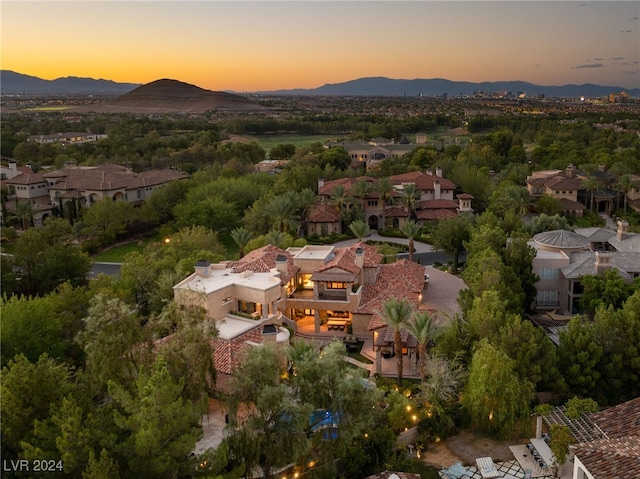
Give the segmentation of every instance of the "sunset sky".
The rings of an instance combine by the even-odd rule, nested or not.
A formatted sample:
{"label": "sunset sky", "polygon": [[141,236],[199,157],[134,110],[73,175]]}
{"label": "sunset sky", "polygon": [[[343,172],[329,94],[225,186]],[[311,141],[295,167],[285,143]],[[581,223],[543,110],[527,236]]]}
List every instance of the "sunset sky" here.
{"label": "sunset sky", "polygon": [[1,1],[1,68],[48,79],[69,76],[103,78],[121,82],[145,83],[162,78],[178,79],[211,90],[251,91],[314,87],[372,76],[408,79],[431,78],[478,82],[482,81],[521,80],[544,85],[593,83],[628,88],[640,88],[640,1],[525,2],[521,1],[406,1],[192,1]]}

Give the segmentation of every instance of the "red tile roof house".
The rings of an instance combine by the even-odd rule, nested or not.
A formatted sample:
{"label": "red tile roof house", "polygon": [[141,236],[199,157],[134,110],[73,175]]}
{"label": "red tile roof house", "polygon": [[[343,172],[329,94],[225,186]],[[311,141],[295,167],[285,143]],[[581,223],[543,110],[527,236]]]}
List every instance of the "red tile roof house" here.
{"label": "red tile roof house", "polygon": [[362,200],[364,219],[371,229],[396,228],[401,227],[410,217],[405,207],[401,202],[401,193],[406,184],[414,184],[419,193],[415,214],[418,221],[446,219],[454,217],[463,212],[472,212],[471,203],[473,196],[468,194],[458,194],[454,200],[455,184],[442,176],[442,170],[437,167],[435,176],[430,169],[425,173],[419,171],[388,177],[394,188],[392,195],[392,200],[387,202],[383,201],[379,192],[375,190],[376,179],[368,176],[364,176],[356,178],[344,178],[330,181],[318,180],[318,190],[319,202],[310,215],[308,229],[309,234],[320,234],[320,231],[343,233],[339,213],[334,207],[329,207],[333,190],[337,186],[344,186],[345,193],[348,197],[355,182],[363,180],[372,185],[372,190]]}
{"label": "red tile roof house", "polygon": [[[174,287],[174,298],[179,304],[203,306],[218,328],[219,334],[213,345],[216,366],[219,371],[230,374],[237,368],[242,348],[267,342],[289,342],[280,325],[284,323],[296,329],[298,321],[312,321],[315,334],[332,326],[344,331],[349,327],[355,335],[366,335],[383,326],[376,314],[385,299],[392,297],[405,297],[419,307],[424,283],[424,267],[405,259],[389,265],[381,264],[382,258],[372,246],[360,243],[342,248],[311,245],[283,250],[270,245],[254,250],[238,261],[226,261],[216,264],[198,263],[194,273]],[[264,335],[275,333],[275,337]]]}
{"label": "red tile roof house", "polygon": [[589,417],[602,439],[579,443],[571,447],[574,457],[573,479],[623,479],[640,478],[640,397],[590,415]]}

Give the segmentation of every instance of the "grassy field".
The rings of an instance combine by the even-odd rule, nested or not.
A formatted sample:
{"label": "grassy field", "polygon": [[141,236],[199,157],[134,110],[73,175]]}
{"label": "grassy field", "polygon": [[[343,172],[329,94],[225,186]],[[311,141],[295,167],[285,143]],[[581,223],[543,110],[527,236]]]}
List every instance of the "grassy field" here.
{"label": "grassy field", "polygon": [[147,243],[154,241],[158,241],[160,237],[152,237],[142,240],[132,241],[111,247],[93,256],[92,259],[95,262],[105,262],[122,263],[126,255],[131,252],[142,250]]}
{"label": "grassy field", "polygon": [[69,109],[75,107],[73,106],[69,106],[62,105],[58,106],[41,106],[24,109],[27,111],[41,111],[45,112],[56,111],[61,111]]}
{"label": "grassy field", "polygon": [[236,141],[257,142],[259,146],[268,152],[273,147],[279,144],[292,144],[297,147],[308,146],[318,142],[323,143],[331,139],[335,139],[337,135],[303,135],[293,134],[289,135],[284,134],[280,135],[232,135],[232,139]]}

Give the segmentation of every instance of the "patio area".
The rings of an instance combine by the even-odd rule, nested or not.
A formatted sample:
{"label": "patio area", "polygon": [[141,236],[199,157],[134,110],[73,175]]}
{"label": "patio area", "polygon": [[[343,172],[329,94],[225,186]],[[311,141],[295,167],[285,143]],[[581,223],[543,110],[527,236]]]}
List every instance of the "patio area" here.
{"label": "patio area", "polygon": [[[494,463],[495,467],[499,474],[498,478],[511,479],[544,478],[552,479],[553,475],[533,475],[527,476],[527,472],[520,464],[518,460],[514,460]],[[443,469],[438,473],[442,479],[483,479],[482,473],[478,470],[477,466],[463,466],[459,463]]]}

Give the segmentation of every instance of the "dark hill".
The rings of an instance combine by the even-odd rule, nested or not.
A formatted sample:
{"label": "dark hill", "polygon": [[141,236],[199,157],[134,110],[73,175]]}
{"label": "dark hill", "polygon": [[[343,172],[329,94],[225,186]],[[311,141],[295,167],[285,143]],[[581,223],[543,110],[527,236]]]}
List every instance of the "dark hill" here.
{"label": "dark hill", "polygon": [[243,111],[264,109],[265,108],[241,96],[224,92],[206,90],[199,87],[172,79],[160,79],[141,86],[113,100],[100,104],[82,107],[82,111],[149,113],[164,113],[168,112],[183,113],[200,113],[213,110]]}

